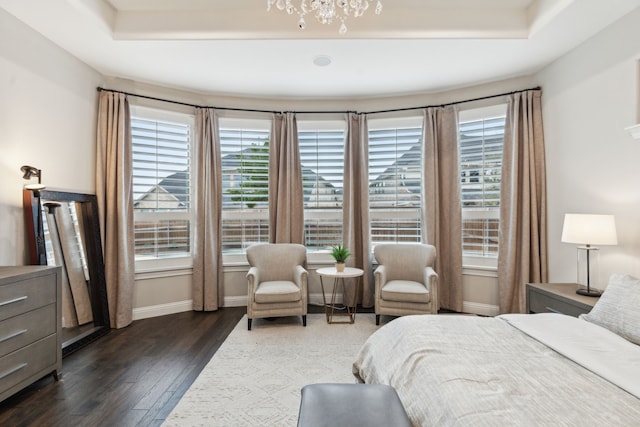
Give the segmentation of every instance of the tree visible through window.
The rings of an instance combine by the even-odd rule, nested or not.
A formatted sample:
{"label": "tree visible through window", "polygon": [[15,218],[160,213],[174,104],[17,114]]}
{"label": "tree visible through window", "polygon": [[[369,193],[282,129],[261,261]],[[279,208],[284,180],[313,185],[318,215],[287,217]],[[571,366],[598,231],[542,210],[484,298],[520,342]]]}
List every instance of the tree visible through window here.
{"label": "tree visible through window", "polygon": [[248,120],[224,118],[220,120],[220,135],[223,190],[222,232],[223,250],[225,256],[237,254],[241,255],[250,244],[268,241],[269,234],[268,217],[269,146],[270,128],[270,120]]}
{"label": "tree visible through window", "polygon": [[268,177],[269,142],[265,141],[262,145],[253,145],[236,156],[240,163],[237,169],[238,174],[242,177],[237,187],[229,188],[228,192],[232,195],[230,199],[234,202],[246,205],[247,208],[252,209],[259,205],[263,205],[268,203]]}

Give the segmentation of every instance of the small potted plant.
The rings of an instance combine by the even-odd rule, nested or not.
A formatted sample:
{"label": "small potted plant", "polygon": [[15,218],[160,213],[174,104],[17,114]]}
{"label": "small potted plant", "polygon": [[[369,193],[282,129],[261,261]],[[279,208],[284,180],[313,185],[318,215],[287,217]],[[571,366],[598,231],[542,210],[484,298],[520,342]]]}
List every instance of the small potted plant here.
{"label": "small potted plant", "polygon": [[343,272],[345,267],[345,263],[346,259],[350,256],[350,251],[342,245],[337,245],[332,248],[331,254],[334,259],[336,263],[335,265],[337,272]]}

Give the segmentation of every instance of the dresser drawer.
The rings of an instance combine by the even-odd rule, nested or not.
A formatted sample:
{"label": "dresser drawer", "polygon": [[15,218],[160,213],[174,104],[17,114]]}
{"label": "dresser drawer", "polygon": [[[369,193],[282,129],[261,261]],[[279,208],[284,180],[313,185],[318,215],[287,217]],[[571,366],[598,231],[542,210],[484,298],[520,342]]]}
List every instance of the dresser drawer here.
{"label": "dresser drawer", "polygon": [[44,369],[47,369],[55,365],[57,356],[57,340],[56,335],[51,335],[28,346],[0,358],[0,390],[7,390],[33,375],[40,374],[44,376],[50,372],[40,372]]}
{"label": "dresser drawer", "polygon": [[55,304],[50,304],[46,306],[2,321],[0,321],[0,357],[4,356],[56,332],[56,325],[54,319],[56,319],[56,309]]}
{"label": "dresser drawer", "polygon": [[588,312],[588,311],[559,299],[542,293],[529,291],[528,295],[530,312],[534,313],[555,312],[572,316],[577,317],[581,314]]}
{"label": "dresser drawer", "polygon": [[51,280],[51,276],[39,276],[0,285],[0,320],[4,320],[19,314],[54,303],[56,300],[56,284]]}

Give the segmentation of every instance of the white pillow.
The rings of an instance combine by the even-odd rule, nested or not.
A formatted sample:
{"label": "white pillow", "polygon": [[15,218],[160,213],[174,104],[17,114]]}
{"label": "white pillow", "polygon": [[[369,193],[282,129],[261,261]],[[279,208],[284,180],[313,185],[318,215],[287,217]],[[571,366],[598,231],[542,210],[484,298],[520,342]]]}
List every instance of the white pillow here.
{"label": "white pillow", "polygon": [[587,314],[580,315],[580,318],[608,329],[613,332],[636,344],[640,345],[640,279],[634,277],[629,275],[617,274],[612,274],[608,285],[592,310]]}

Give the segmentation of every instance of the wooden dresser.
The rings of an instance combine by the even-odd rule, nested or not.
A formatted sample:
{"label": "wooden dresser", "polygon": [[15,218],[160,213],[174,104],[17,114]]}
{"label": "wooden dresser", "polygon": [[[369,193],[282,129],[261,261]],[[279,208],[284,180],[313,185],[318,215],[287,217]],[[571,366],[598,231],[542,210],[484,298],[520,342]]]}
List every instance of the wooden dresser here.
{"label": "wooden dresser", "polygon": [[17,266],[13,267],[0,267],[0,402],[48,374],[53,374],[57,381],[62,365],[61,322],[61,267],[31,266]]}

